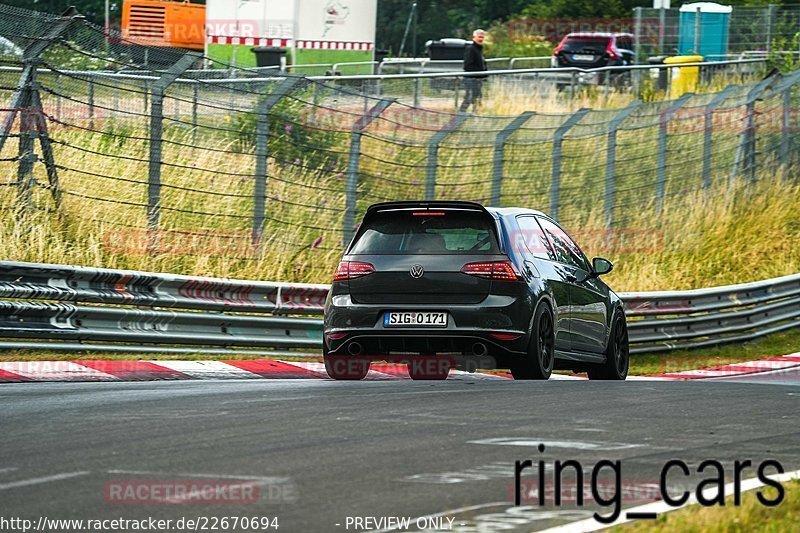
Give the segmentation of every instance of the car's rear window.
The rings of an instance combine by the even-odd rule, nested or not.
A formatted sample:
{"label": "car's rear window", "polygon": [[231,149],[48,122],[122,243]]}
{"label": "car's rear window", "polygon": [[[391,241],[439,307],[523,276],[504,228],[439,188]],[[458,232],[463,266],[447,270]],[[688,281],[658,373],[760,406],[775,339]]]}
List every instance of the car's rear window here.
{"label": "car's rear window", "polygon": [[610,37],[569,37],[565,42],[561,50],[569,51],[576,50],[580,50],[584,48],[596,48],[605,49],[610,41]]}
{"label": "car's rear window", "polygon": [[359,231],[358,237],[349,254],[493,254],[500,253],[492,220],[486,214],[473,212],[452,210],[431,210],[430,211],[396,210],[378,213],[369,218]]}

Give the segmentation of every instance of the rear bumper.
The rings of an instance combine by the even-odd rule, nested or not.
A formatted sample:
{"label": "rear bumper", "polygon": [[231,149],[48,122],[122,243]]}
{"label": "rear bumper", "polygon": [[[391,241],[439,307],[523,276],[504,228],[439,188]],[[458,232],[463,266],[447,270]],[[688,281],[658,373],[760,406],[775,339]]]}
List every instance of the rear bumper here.
{"label": "rear bumper", "polygon": [[[353,355],[354,350],[365,356],[411,355],[418,354],[478,355],[501,356],[509,355],[520,356],[526,353],[528,342],[528,328],[532,313],[526,301],[512,296],[492,295],[479,304],[463,305],[451,305],[424,304],[416,305],[354,304],[348,295],[338,295],[330,299],[325,311],[324,340],[329,354]],[[448,323],[446,327],[430,328],[401,328],[384,326],[384,316],[387,311],[443,311],[448,313]],[[355,350],[350,347],[355,343],[359,344]]]}

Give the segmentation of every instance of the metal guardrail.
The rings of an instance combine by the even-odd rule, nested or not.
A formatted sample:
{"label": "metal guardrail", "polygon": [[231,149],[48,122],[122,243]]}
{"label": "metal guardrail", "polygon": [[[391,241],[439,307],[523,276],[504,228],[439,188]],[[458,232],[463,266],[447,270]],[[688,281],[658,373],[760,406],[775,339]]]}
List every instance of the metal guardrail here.
{"label": "metal guardrail", "polygon": [[[224,353],[232,348],[320,348],[322,337],[322,319],[296,315],[321,315],[329,286],[320,284],[294,284],[198,277],[143,272],[32,263],[0,262],[0,340],[0,348],[26,348],[71,350],[194,352]],[[756,282],[697,290],[619,294],[625,303],[632,353],[652,353],[749,340],[800,325],[800,274]]]}

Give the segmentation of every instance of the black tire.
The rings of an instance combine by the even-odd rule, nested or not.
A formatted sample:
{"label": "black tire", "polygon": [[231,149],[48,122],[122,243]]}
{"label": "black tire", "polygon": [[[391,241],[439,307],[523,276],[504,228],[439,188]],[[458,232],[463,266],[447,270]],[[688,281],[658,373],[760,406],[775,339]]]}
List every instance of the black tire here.
{"label": "black tire", "polygon": [[553,315],[551,309],[546,303],[542,302],[536,309],[528,347],[527,355],[523,360],[512,363],[510,370],[515,380],[548,380],[551,374],[554,364],[554,357],[555,335]]}
{"label": "black tire", "polygon": [[364,378],[369,371],[370,363],[369,359],[351,356],[331,355],[324,353],[323,356],[326,371],[331,378],[335,380],[360,380]]}
{"label": "black tire", "polygon": [[606,362],[591,366],[588,370],[588,377],[592,380],[625,380],[628,373],[630,356],[629,351],[629,341],[626,321],[624,316],[618,312],[614,320],[606,351]]}

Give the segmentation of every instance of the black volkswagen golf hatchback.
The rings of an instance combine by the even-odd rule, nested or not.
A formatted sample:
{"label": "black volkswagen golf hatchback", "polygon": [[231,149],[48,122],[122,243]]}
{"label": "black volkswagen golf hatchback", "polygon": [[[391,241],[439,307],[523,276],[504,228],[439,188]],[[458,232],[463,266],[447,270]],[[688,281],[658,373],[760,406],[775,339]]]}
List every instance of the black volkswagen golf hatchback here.
{"label": "black volkswagen golf hatchback", "polygon": [[598,277],[612,270],[610,261],[596,257],[590,264],[578,246],[557,223],[540,212],[519,208],[489,208],[473,202],[449,201],[401,201],[371,205],[336,270],[325,306],[323,351],[327,372],[335,379],[361,379],[367,375],[372,360],[405,361],[413,379],[446,379],[451,367],[466,368],[465,361],[488,369],[488,360],[498,368],[509,368],[515,379],[548,379],[555,368],[587,373],[591,379],[625,380],[629,358],[626,320],[620,298]]}

